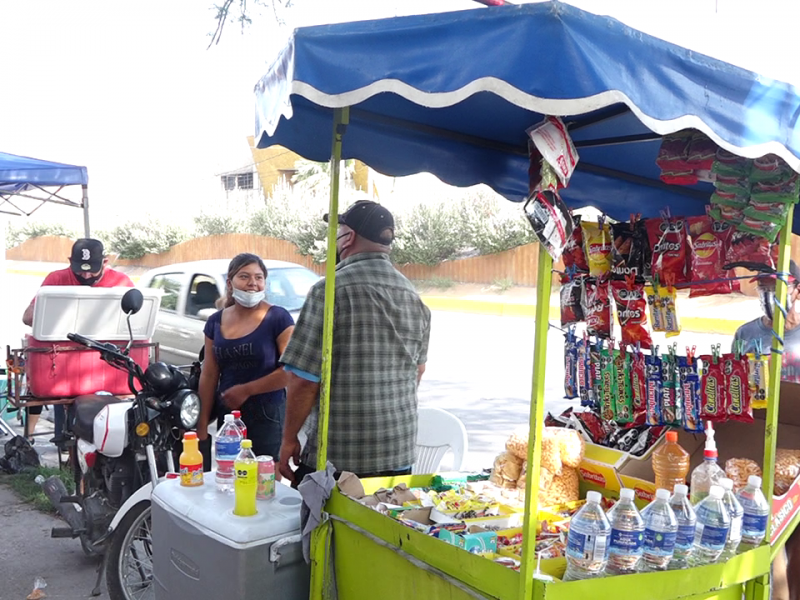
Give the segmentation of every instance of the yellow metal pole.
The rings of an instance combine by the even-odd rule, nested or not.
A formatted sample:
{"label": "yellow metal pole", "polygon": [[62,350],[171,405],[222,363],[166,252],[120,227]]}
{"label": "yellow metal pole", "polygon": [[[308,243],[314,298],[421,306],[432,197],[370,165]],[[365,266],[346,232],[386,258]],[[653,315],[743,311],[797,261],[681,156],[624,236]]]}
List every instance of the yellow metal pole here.
{"label": "yellow metal pole", "polygon": [[535,335],[532,386],[529,422],[528,464],[525,491],[526,495],[523,532],[519,595],[520,600],[529,600],[533,597],[534,585],[533,575],[536,563],[535,546],[538,521],[538,495],[542,447],[540,435],[544,418],[546,365],[547,359],[547,344],[552,276],[552,258],[541,244],[538,249],[537,294],[535,320]]}
{"label": "yellow metal pole", "polygon": [[[783,346],[777,337],[773,336],[772,353],[769,365],[769,379],[768,402],[766,418],[762,490],[768,499],[773,498],[774,475],[779,409]],[[780,233],[780,249],[777,270],[781,273],[789,273],[789,268],[791,245],[791,236],[794,206],[790,205],[786,221]],[[776,306],[773,310],[773,332],[783,340],[785,319],[783,314]],[[776,282],[775,301],[780,308],[785,306],[788,292],[786,283],[779,278]],[[769,541],[771,534],[771,519],[767,519],[767,527],[766,540]]]}
{"label": "yellow metal pole", "polygon": [[[349,122],[349,107],[334,109],[333,133],[330,170],[331,176],[325,290],[325,302],[323,328],[323,339],[317,444],[317,471],[326,469],[327,458],[331,368],[335,293],[335,264],[338,205],[342,140],[346,127]],[[323,596],[326,564],[327,524],[323,523],[312,532],[311,549],[311,576],[310,599],[321,600]]]}

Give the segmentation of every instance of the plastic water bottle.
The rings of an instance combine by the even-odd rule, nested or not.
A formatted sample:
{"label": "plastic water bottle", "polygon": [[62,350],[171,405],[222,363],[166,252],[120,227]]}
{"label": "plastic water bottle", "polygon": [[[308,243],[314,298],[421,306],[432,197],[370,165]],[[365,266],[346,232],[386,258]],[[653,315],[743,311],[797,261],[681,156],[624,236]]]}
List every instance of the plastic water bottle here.
{"label": "plastic water bottle", "polygon": [[677,431],[667,431],[666,436],[666,442],[653,453],[652,463],[655,476],[655,484],[657,488],[665,489],[672,493],[676,484],[685,484],[690,465],[690,455],[677,443],[678,437]]}
{"label": "plastic water bottle", "polygon": [[602,577],[608,560],[608,542],[611,532],[611,526],[600,505],[601,497],[600,493],[593,491],[589,491],[586,498],[587,502],[572,519],[568,533],[566,554],[567,566],[564,581],[570,581]]}
{"label": "plastic water bottle", "polygon": [[712,485],[717,485],[720,479],[724,478],[725,474],[718,464],[718,453],[714,437],[715,433],[713,428],[713,424],[710,421],[706,423],[705,435],[706,433],[706,440],[704,452],[704,461],[692,471],[690,488],[692,505],[696,505],[707,496]]}
{"label": "plastic water bottle", "polygon": [[698,564],[709,564],[717,561],[725,548],[730,528],[730,516],[723,502],[724,490],[719,485],[712,485],[707,496],[695,508],[697,517],[694,542],[693,563]]}
{"label": "plastic water bottle", "polygon": [[241,411],[237,410],[234,410],[230,412],[234,418],[234,422],[240,430],[242,434],[242,439],[247,439],[247,426],[241,418]]}
{"label": "plastic water bottle", "polygon": [[611,526],[608,562],[606,569],[607,574],[616,575],[636,573],[643,551],[644,529],[645,531],[644,521],[634,502],[634,490],[623,488],[620,492],[620,500],[606,513]]}
{"label": "plastic water bottle", "polygon": [[747,486],[738,493],[737,497],[743,509],[741,548],[746,549],[757,547],[764,540],[770,511],[770,505],[761,489],[762,481],[760,477],[753,475],[748,478]]}
{"label": "plastic water bottle", "polygon": [[742,535],[743,507],[733,493],[733,481],[728,478],[722,478],[719,485],[724,489],[723,502],[730,516],[731,520],[728,537],[723,554],[723,558],[728,558],[735,555],[741,541]]}
{"label": "plastic water bottle", "polygon": [[694,508],[688,498],[688,489],[686,485],[679,484],[675,486],[674,492],[669,501],[670,506],[675,514],[678,525],[678,529],[673,558],[669,565],[668,569],[682,569],[688,567],[693,550],[695,531],[697,518]]}
{"label": "plastic water bottle", "polygon": [[215,442],[215,450],[217,466],[215,478],[218,491],[226,493],[232,493],[234,488],[234,462],[240,451],[243,438],[239,429],[235,424],[233,414],[227,414],[224,418],[224,423],[217,435]]}
{"label": "plastic water bottle", "polygon": [[677,538],[678,526],[676,517],[669,504],[670,492],[665,489],[657,489],[655,500],[642,510],[642,515],[645,525],[643,559],[641,567],[642,571],[666,570],[673,557]]}

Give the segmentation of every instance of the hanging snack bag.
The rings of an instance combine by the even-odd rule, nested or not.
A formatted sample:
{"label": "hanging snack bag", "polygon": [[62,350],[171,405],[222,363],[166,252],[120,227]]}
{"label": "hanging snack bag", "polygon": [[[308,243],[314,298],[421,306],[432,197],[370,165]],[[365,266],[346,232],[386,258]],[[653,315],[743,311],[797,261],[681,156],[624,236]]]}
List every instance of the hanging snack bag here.
{"label": "hanging snack bag", "polygon": [[537,237],[554,261],[559,259],[572,233],[574,226],[570,212],[558,194],[553,191],[546,190],[536,192],[530,196],[523,207],[523,211]]}
{"label": "hanging snack bag", "polygon": [[582,285],[580,280],[571,277],[565,274],[561,279],[560,302],[562,327],[566,327],[581,322],[585,320],[582,304]]}
{"label": "hanging snack bag", "polygon": [[749,178],[752,184],[763,181],[776,182],[784,181],[792,177],[794,173],[790,167],[779,157],[773,154],[770,154],[753,160],[752,168],[749,174]]}
{"label": "hanging snack bag", "polygon": [[565,398],[570,399],[578,397],[578,380],[577,376],[578,354],[577,340],[574,329],[568,329],[565,335],[565,388]]}
{"label": "hanging snack bag", "polygon": [[718,345],[712,348],[712,354],[700,356],[700,359],[703,363],[703,373],[701,381],[701,409],[702,419],[717,422],[725,421],[727,417],[727,410],[725,378],[722,361],[720,360]]}
{"label": "hanging snack bag", "polygon": [[593,394],[593,408],[602,406],[603,391],[602,376],[602,355],[600,345],[603,341],[598,341],[598,345],[594,345],[590,346],[590,352],[591,386]]}
{"label": "hanging snack bag", "polygon": [[563,262],[566,270],[573,268],[576,273],[588,273],[589,269],[585,254],[583,240],[583,230],[581,226],[581,216],[573,216],[574,226],[572,233],[568,239],[562,255]]}
{"label": "hanging snack bag", "polygon": [[611,259],[611,276],[616,279],[623,279],[628,276],[644,277],[644,256],[639,241],[642,237],[633,214],[631,222],[616,223],[611,225],[613,240]]}
{"label": "hanging snack bag", "polygon": [[630,380],[631,386],[631,397],[633,408],[635,413],[640,413],[644,412],[646,408],[647,388],[647,371],[645,359],[645,355],[637,349],[632,355],[631,360]]}
{"label": "hanging snack bag", "polygon": [[593,405],[593,396],[591,393],[591,378],[589,350],[589,344],[587,339],[577,340],[577,373],[578,389],[581,401],[581,406],[586,406],[588,407]]}
{"label": "hanging snack bag", "polygon": [[655,288],[652,284],[646,284],[644,288],[650,314],[650,321],[654,331],[662,332],[665,331],[665,324],[664,317],[659,296]]}
{"label": "hanging snack bag", "polygon": [[726,255],[726,263],[743,262],[757,262],[774,268],[777,263],[777,245],[771,245],[766,239],[752,234],[739,231],[734,231],[731,236]]}
{"label": "hanging snack bag", "polygon": [[775,243],[783,224],[781,223],[775,223],[769,220],[765,220],[762,216],[754,216],[750,215],[745,215],[737,225],[738,230],[746,233],[750,233],[763,238],[771,243]]}
{"label": "hanging snack bag", "polygon": [[601,351],[601,385],[600,416],[605,420],[610,421],[614,420],[614,405],[617,394],[617,385],[613,355],[613,350],[604,347]]}
{"label": "hanging snack bag", "polygon": [[712,172],[719,176],[746,179],[748,178],[753,167],[753,160],[741,157],[721,148],[717,148],[716,157],[712,167]]}
{"label": "hanging snack bag", "polygon": [[667,426],[680,426],[682,422],[681,414],[682,412],[682,407],[679,401],[679,390],[677,366],[677,360],[673,350],[670,348],[670,353],[662,356],[662,382],[661,391],[660,418],[661,424]]}
{"label": "hanging snack bag", "polygon": [[667,337],[678,336],[681,330],[677,312],[676,303],[677,293],[675,287],[659,287],[657,291],[658,298],[664,321],[664,329]]}
{"label": "hanging snack bag", "polygon": [[747,354],[748,364],[748,378],[751,408],[756,409],[767,409],[768,377],[769,356],[758,353]]}
{"label": "hanging snack bag", "polygon": [[589,269],[589,275],[600,278],[609,274],[611,267],[611,250],[612,246],[611,229],[608,223],[581,222],[581,224],[585,253]]}
{"label": "hanging snack bag", "polygon": [[740,291],[738,280],[725,280],[735,276],[735,271],[724,271],[725,257],[725,251],[734,230],[731,225],[722,221],[715,221],[709,215],[687,218],[690,240],[690,268],[692,285],[690,289],[690,298],[719,294],[726,294]]}
{"label": "hanging snack bag", "polygon": [[612,281],[611,286],[622,334],[621,346],[634,346],[638,345],[648,350],[652,344],[651,337],[647,329],[647,314],[644,285],[635,283],[633,276],[628,276],[626,281]]}
{"label": "hanging snack bag", "polygon": [[723,371],[725,376],[725,384],[727,400],[726,404],[727,414],[730,419],[750,423],[754,421],[750,399],[748,379],[748,365],[746,356],[741,356],[731,353],[722,356]]}
{"label": "hanging snack bag", "polygon": [[631,371],[631,354],[625,351],[623,346],[614,356],[614,370],[616,378],[616,394],[614,397],[614,420],[619,423],[629,423],[633,422],[633,413],[632,390],[630,373]]}
{"label": "hanging snack bag", "polygon": [[600,281],[585,279],[583,287],[583,310],[587,325],[587,333],[598,337],[604,339],[610,338],[612,320],[608,281]]}
{"label": "hanging snack bag", "polygon": [[685,218],[675,218],[663,217],[658,219],[647,219],[646,224],[648,237],[652,250],[652,275],[657,275],[666,282],[672,276],[675,283],[683,283],[688,281],[687,272],[687,251],[688,245]]}
{"label": "hanging snack bag", "polygon": [[652,354],[645,357],[646,370],[647,376],[646,384],[647,388],[646,405],[646,424],[652,427],[660,425],[661,421],[661,413],[660,409],[662,394],[663,375],[661,358],[657,353],[657,348],[655,348]]}
{"label": "hanging snack bag", "polygon": [[687,347],[687,356],[678,356],[678,363],[679,381],[683,406],[683,428],[690,433],[702,433],[704,429],[701,411],[700,382],[697,361]]}

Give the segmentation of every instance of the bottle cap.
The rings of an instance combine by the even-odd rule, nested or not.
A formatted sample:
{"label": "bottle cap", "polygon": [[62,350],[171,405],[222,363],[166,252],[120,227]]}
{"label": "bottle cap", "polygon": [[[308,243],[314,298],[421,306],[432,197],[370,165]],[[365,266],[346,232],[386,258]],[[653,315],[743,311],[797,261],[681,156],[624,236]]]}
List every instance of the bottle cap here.
{"label": "bottle cap", "polygon": [[748,485],[753,486],[757,488],[760,488],[762,484],[762,478],[756,475],[752,475],[748,477]]}
{"label": "bottle cap", "polygon": [[241,411],[237,410],[234,410],[230,412],[233,415],[234,419],[239,419],[241,416]]}
{"label": "bottle cap", "polygon": [[687,496],[688,494],[688,486],[684,484],[676,484],[674,487],[674,493],[680,495]]}
{"label": "bottle cap", "polygon": [[704,450],[704,458],[717,458],[718,456],[717,447],[715,441],[715,433],[712,421],[707,421],[705,429],[706,440]]}
{"label": "bottle cap", "polygon": [[709,490],[709,496],[718,499],[722,499],[724,492],[723,488],[717,485],[712,485]]}
{"label": "bottle cap", "polygon": [[192,431],[185,432],[184,439],[185,440],[196,440],[197,438],[197,433]]}
{"label": "bottle cap", "polygon": [[600,493],[596,491],[588,491],[586,497],[587,503],[595,503],[599,504],[602,497]]}
{"label": "bottle cap", "polygon": [[620,499],[630,500],[634,499],[635,495],[635,493],[633,489],[627,488],[622,488],[620,491]]}
{"label": "bottle cap", "polygon": [[229,414],[224,415],[224,422],[233,422],[234,418],[234,415],[229,413]]}
{"label": "bottle cap", "polygon": [[678,435],[676,431],[672,430],[671,430],[666,433],[666,440],[669,442],[677,442],[678,438]]}
{"label": "bottle cap", "polygon": [[177,479],[181,476],[177,473],[170,472],[166,473],[166,479]]}
{"label": "bottle cap", "polygon": [[727,478],[722,478],[719,480],[719,484],[722,489],[726,491],[731,491],[733,488],[733,482],[731,479]]}
{"label": "bottle cap", "polygon": [[245,449],[246,448],[252,448],[252,440],[247,439],[243,439],[241,442],[241,448]]}
{"label": "bottle cap", "polygon": [[661,500],[668,500],[670,496],[670,494],[669,490],[665,489],[657,489],[656,492],[656,499]]}

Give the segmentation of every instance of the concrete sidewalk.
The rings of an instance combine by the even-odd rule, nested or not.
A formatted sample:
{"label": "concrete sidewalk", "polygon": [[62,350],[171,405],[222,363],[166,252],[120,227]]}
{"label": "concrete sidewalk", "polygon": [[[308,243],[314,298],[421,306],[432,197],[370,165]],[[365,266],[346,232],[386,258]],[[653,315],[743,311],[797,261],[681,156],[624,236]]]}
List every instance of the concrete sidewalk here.
{"label": "concrete sidewalk", "polygon": [[[420,290],[422,299],[431,310],[501,316],[534,317],[536,308],[536,288],[515,287],[502,291],[494,286],[473,284],[457,284],[448,289],[424,288]],[[758,299],[738,294],[692,298],[688,297],[688,291],[681,291],[678,295],[678,313],[683,330],[698,333],[712,333],[732,335],[741,324],[755,318],[761,314]],[[66,264],[7,261],[6,272],[10,274],[44,278],[52,270],[65,268]],[[560,318],[558,290],[550,298],[550,320],[558,322]],[[135,283],[147,269],[124,267],[119,269],[127,273]]]}

